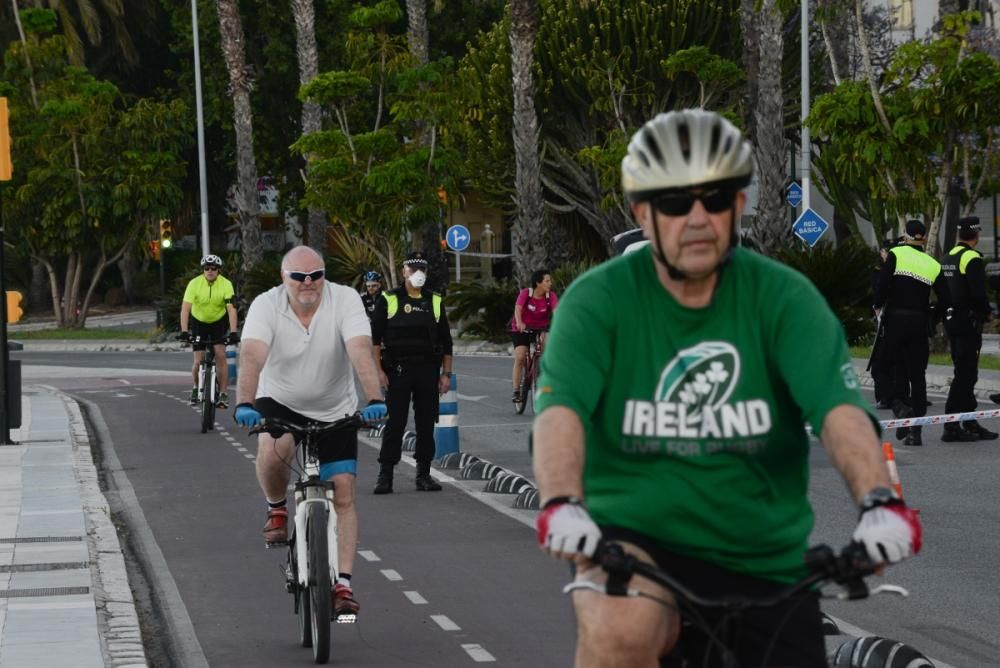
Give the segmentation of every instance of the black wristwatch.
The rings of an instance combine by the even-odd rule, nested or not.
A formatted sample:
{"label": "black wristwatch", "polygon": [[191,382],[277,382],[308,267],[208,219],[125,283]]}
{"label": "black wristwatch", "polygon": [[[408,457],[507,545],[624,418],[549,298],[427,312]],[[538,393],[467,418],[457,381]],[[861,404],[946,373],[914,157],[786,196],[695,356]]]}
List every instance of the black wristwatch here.
{"label": "black wristwatch", "polygon": [[864,496],[859,505],[859,509],[862,514],[867,511],[877,507],[884,506],[900,505],[904,503],[901,498],[893,489],[885,487],[875,487]]}

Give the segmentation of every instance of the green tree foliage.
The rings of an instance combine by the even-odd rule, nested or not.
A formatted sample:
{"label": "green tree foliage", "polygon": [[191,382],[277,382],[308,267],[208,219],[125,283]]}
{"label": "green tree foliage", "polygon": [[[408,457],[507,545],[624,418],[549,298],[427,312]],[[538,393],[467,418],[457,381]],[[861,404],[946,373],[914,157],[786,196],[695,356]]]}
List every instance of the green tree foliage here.
{"label": "green tree foliage", "polygon": [[[63,36],[32,37],[27,45],[16,43],[5,56],[0,93],[10,97],[15,160],[14,197],[4,202],[8,241],[18,245],[36,262],[47,268],[56,316],[62,326],[82,326],[93,294],[104,271],[131,245],[141,245],[139,233],[160,217],[170,216],[181,195],[180,185],[187,166],[178,158],[190,138],[189,109],[182,103],[141,99],[130,105],[113,84],[95,78],[84,69],[68,64]],[[27,94],[25,62],[18,52],[25,47],[31,52],[39,106],[37,110]]]}
{"label": "green tree foliage", "polygon": [[[326,71],[301,88],[300,97],[321,104],[337,121],[332,129],[307,135],[293,145],[293,150],[310,156],[310,175],[305,201],[327,210],[335,221],[356,236],[378,256],[380,266],[395,271],[400,259],[397,254],[405,235],[429,219],[437,220],[440,215],[439,187],[456,192],[459,178],[460,161],[448,138],[449,128],[457,122],[452,86],[447,75],[455,68],[450,57],[416,66],[406,46],[405,37],[398,29],[404,14],[395,0],[383,0],[372,6],[360,6],[348,17],[347,49],[350,69]],[[426,131],[431,139],[426,144],[412,139]]]}
{"label": "green tree foliage", "polygon": [[[929,238],[936,244],[937,220],[943,208],[947,184],[952,176],[967,175],[963,200],[967,205],[995,188],[995,174],[998,165],[994,129],[1000,125],[1000,63],[991,55],[968,48],[966,37],[976,12],[944,17],[941,35],[925,42],[913,41],[900,46],[881,81],[879,97],[885,116],[881,114],[867,82],[847,81],[816,99],[807,123],[820,136],[821,154],[815,165],[831,187],[830,196],[843,210],[858,213],[866,198],[879,236],[887,235],[901,218],[917,214],[930,221]],[[862,188],[865,195],[852,202],[837,191],[838,184]]]}
{"label": "green tree foliage", "polygon": [[[701,100],[718,110],[734,110],[742,79],[736,66],[740,45],[732,36],[739,6],[738,0],[676,0],[652,3],[644,0],[596,0],[584,3],[561,0],[542,0],[536,50],[536,103],[540,119],[544,163],[542,177],[549,209],[582,219],[605,240],[631,226],[630,217],[619,190],[619,165],[629,135],[641,124],[664,109],[697,105]],[[469,173],[490,204],[509,211],[513,186],[512,109],[508,15],[490,31],[479,36],[459,67],[468,97],[463,101]]]}

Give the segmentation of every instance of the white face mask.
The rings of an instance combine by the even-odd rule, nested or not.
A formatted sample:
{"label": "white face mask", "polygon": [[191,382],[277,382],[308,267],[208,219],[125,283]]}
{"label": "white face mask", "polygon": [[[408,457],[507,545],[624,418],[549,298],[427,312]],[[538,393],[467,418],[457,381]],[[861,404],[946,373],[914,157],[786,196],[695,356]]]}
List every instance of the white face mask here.
{"label": "white face mask", "polygon": [[410,275],[409,279],[408,279],[413,287],[418,288],[423,287],[426,281],[426,274],[422,271],[417,271]]}

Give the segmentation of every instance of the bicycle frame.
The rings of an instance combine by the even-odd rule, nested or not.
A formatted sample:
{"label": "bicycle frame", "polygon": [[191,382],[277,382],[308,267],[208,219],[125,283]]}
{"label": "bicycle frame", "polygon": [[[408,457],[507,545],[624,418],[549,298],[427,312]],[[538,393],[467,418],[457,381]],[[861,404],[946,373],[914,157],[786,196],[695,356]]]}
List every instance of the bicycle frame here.
{"label": "bicycle frame", "polygon": [[[308,515],[308,506],[314,504],[325,504],[327,512],[327,538],[329,566],[332,580],[335,581],[339,573],[339,561],[337,535],[337,517],[333,503],[333,486],[320,479],[318,458],[311,443],[305,443],[302,448],[306,453],[303,469],[305,476],[296,481],[294,496],[296,505],[294,523],[295,537],[306,537],[306,519]],[[306,540],[295,540],[295,546],[298,562],[298,583],[304,587],[308,584],[310,575],[308,564]],[[320,490],[321,495],[309,495],[310,488]]]}

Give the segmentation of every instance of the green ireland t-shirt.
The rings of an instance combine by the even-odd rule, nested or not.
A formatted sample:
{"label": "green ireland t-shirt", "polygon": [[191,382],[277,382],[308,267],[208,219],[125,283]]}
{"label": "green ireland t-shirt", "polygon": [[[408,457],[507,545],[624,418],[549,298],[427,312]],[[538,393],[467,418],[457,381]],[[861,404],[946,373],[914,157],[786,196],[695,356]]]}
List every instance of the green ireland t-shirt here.
{"label": "green ireland t-shirt", "polygon": [[854,404],[871,413],[860,393],[841,325],[813,285],[798,272],[744,249],[736,249],[709,307],[690,309],[679,304],[658,281],[649,247],[603,264],[578,278],[561,299],[543,357],[537,404],[539,412],[555,404],[571,408],[582,420],[586,433],[584,488],[587,505],[596,522],[628,528],[651,536],[668,550],[692,556],[731,570],[778,581],[792,581],[802,576],[802,560],[814,518],[807,499],[809,443],[804,424],[820,435],[826,414],[837,405]]}

